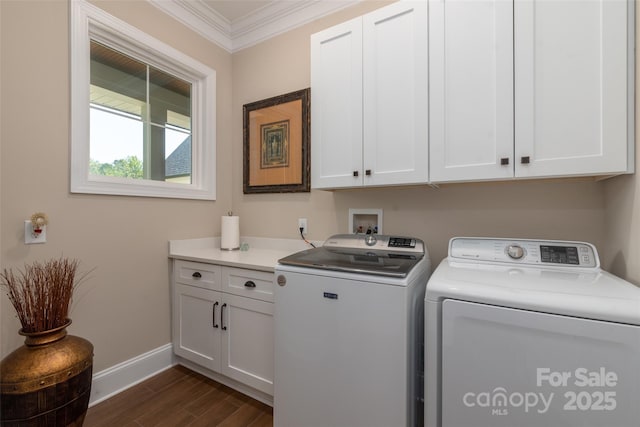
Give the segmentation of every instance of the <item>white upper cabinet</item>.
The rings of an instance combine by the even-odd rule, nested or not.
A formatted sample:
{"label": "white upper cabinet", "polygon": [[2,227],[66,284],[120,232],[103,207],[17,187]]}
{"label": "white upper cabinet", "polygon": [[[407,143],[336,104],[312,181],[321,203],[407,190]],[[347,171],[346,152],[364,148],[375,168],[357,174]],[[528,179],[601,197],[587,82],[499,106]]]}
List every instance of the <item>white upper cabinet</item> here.
{"label": "white upper cabinet", "polygon": [[494,179],[509,178],[513,176],[513,145],[514,141],[513,116],[513,3],[509,1],[446,1],[438,0],[429,2],[430,110],[430,157],[431,181],[437,182],[476,179]]}
{"label": "white upper cabinet", "polygon": [[515,70],[515,135],[516,177],[625,173],[628,169],[627,151],[633,135],[632,99],[633,91],[633,55],[629,53],[633,46],[633,3],[622,0],[560,1],[537,0],[516,0],[514,4]]}
{"label": "white upper cabinet", "polygon": [[432,182],[463,181],[516,178],[615,174],[633,171],[634,17],[633,2],[625,0],[558,1],[540,0],[429,0],[430,107],[430,178]]}
{"label": "white upper cabinet", "polygon": [[428,179],[428,93],[426,2],[401,1],[313,35],[311,39],[312,137],[312,188],[331,188],[426,183]]}
{"label": "white upper cabinet", "polygon": [[426,2],[399,2],[368,14],[363,17],[364,136],[363,167],[365,172],[364,185],[389,185],[428,182],[428,174],[428,72],[426,10]]}
{"label": "white upper cabinet", "polygon": [[363,132],[362,109],[362,22],[360,17],[311,36],[311,158],[312,188],[342,187],[362,185],[362,174],[354,175],[354,171],[362,171],[362,136]]}

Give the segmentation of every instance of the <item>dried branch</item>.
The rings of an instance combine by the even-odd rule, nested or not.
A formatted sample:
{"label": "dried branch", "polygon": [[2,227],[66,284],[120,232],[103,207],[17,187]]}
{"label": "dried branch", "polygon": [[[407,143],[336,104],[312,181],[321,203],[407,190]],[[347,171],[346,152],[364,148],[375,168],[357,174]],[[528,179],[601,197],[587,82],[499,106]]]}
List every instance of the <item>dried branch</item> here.
{"label": "dried branch", "polygon": [[67,322],[69,307],[75,287],[87,277],[86,273],[76,279],[76,273],[79,262],[75,260],[64,258],[50,260],[44,263],[35,262],[16,274],[10,269],[4,269],[0,276],[0,285],[8,290],[7,294],[16,311],[24,332],[28,333],[44,331],[62,326]]}

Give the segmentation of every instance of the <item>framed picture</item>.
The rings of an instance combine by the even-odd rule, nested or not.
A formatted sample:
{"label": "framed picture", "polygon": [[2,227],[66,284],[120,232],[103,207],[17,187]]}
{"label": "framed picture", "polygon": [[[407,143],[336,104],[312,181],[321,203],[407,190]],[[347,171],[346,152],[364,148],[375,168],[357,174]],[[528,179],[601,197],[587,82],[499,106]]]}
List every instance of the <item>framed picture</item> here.
{"label": "framed picture", "polygon": [[260,193],[310,192],[310,88],[243,105],[243,190],[245,194]]}

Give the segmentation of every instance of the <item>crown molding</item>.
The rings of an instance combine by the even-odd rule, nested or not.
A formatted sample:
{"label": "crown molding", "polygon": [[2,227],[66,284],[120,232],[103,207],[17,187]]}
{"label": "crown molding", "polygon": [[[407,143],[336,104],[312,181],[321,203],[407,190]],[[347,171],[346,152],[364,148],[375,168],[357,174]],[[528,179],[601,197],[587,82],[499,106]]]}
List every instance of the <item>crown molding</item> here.
{"label": "crown molding", "polygon": [[231,35],[231,23],[221,15],[212,10],[201,1],[191,2],[183,0],[147,0],[154,6],[196,32],[205,38],[213,42],[231,53],[233,49]]}
{"label": "crown molding", "polygon": [[306,0],[270,2],[263,7],[245,16],[231,22],[201,0],[147,0],[153,5],[232,54],[325,16],[358,3],[365,0],[351,0],[329,1]]}
{"label": "crown molding", "polygon": [[290,1],[274,2],[232,23],[232,30],[233,51],[237,51],[251,46],[338,11],[358,3],[362,0],[325,1],[308,0],[292,2]]}

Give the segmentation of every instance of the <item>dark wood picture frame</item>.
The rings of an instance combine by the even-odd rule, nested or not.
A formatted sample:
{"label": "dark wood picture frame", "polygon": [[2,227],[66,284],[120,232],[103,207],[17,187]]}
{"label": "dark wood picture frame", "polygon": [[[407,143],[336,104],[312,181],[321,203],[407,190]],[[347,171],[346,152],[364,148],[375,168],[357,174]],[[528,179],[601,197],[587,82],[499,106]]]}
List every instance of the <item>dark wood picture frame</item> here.
{"label": "dark wood picture frame", "polygon": [[301,90],[243,105],[243,194],[265,193],[310,192],[310,87]]}

